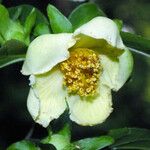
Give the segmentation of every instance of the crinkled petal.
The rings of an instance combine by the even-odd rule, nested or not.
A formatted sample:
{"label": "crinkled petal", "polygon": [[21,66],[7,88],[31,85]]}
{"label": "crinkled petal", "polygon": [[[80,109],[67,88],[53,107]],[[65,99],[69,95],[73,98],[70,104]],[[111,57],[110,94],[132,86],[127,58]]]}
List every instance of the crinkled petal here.
{"label": "crinkled petal", "polygon": [[50,70],[56,65],[60,62],[61,62],[65,60],[69,57],[69,54],[68,49],[74,45],[75,44],[75,40],[72,38],[72,34],[64,33],[60,33],[62,34],[48,34],[42,35],[36,38],[30,45],[28,49],[25,61],[21,72],[25,75],[36,74],[41,74],[46,72]]}
{"label": "crinkled petal", "polygon": [[80,34],[75,37],[76,39],[76,44],[70,49],[72,50],[76,48],[88,48],[96,51],[100,54],[104,54],[109,56],[116,57],[120,56],[124,51],[124,49],[122,49],[115,47],[111,45],[104,39],[96,39],[87,35],[83,34]]}
{"label": "crinkled petal", "polygon": [[129,50],[126,49],[122,55],[117,58],[113,58],[109,57],[106,55],[100,55],[100,59],[102,66],[103,70],[102,74],[100,78],[101,82],[101,84],[103,84],[109,87],[115,91],[118,91],[124,84],[127,80],[131,74],[133,66],[133,60],[132,55]]}
{"label": "crinkled petal", "polygon": [[74,36],[76,36],[80,34],[84,34],[94,38],[97,39],[105,39],[108,43],[114,47],[121,48],[119,49],[123,49],[126,47],[124,46],[122,41],[116,24],[110,19],[106,17],[96,17],[87,23],[78,28],[74,33]]}
{"label": "crinkled petal", "polygon": [[[33,86],[34,92],[36,96],[39,100],[39,112],[38,116],[35,121],[42,125],[42,126],[47,127],[49,124],[51,120],[56,119],[65,111],[66,107],[66,100],[65,102],[66,96],[66,92],[63,88],[63,78],[62,74],[58,69],[54,68],[49,72],[45,74],[35,76],[36,80],[36,82]],[[33,108],[35,107],[33,106],[32,106]]]}
{"label": "crinkled petal", "polygon": [[117,77],[115,90],[117,91],[118,90],[121,88],[130,76],[132,72],[133,68],[133,57],[131,53],[127,48],[124,53],[119,57],[119,72]]}
{"label": "crinkled petal", "polygon": [[70,119],[78,124],[85,126],[90,126],[98,124],[103,123],[110,114],[111,113],[113,109],[112,108],[112,102],[111,91],[108,87],[104,86],[100,86],[100,92],[98,96],[94,98],[89,98],[81,99],[81,97],[77,95],[73,95],[68,98],[68,102],[70,111]]}
{"label": "crinkled petal", "polygon": [[100,60],[102,67],[103,68],[102,73],[100,77],[100,80],[101,84],[102,84],[109,87],[110,88],[114,90],[116,89],[117,78],[119,74],[119,60],[117,58],[113,58],[115,59],[109,57],[106,55],[104,55],[100,54]]}
{"label": "crinkled petal", "polygon": [[40,102],[38,98],[36,96],[32,88],[30,88],[30,89],[27,101],[27,106],[28,110],[30,113],[33,119],[36,120],[37,116],[38,118],[40,107]]}
{"label": "crinkled petal", "polygon": [[101,78],[101,82],[105,85],[116,91],[120,89],[127,80],[129,77],[131,73],[133,65],[133,61],[132,56],[125,46],[124,46],[120,36],[119,33],[118,29],[115,23],[111,20],[105,17],[96,17],[89,22],[85,24],[80,27],[75,31],[74,35],[77,39],[76,38],[77,41],[73,48],[80,47],[86,47],[92,49],[96,51],[100,54],[101,63],[103,68],[103,72]]}

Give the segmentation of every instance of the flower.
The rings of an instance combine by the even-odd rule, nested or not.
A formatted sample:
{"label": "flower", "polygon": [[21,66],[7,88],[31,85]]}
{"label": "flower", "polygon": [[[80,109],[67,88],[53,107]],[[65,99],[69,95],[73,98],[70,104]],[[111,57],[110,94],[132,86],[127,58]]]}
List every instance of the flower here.
{"label": "flower", "polygon": [[30,75],[30,82],[31,88],[28,96],[27,105],[29,111],[35,121],[45,127],[47,127],[52,120],[58,118],[69,106],[70,119],[78,124],[85,126],[88,125],[90,126],[99,124],[105,121],[112,111],[112,103],[111,90],[118,91],[127,80],[131,73],[133,65],[132,55],[123,43],[116,25],[113,21],[105,17],[96,17],[87,23],[76,29],[74,33],[48,34],[37,37],[30,45],[27,52],[26,58],[21,71],[24,75]]}

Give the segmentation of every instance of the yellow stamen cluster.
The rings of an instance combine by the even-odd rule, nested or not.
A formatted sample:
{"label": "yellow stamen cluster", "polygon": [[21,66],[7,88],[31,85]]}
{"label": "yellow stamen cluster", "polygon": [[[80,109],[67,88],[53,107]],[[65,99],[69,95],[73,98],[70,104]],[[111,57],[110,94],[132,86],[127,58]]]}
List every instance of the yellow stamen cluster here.
{"label": "yellow stamen cluster", "polygon": [[96,94],[97,90],[98,83],[100,76],[100,75],[102,68],[100,64],[100,61],[99,56],[97,53],[90,49],[84,48],[78,48],[70,52],[70,58],[60,64],[61,70],[63,72],[64,76],[64,85],[67,86],[69,93],[75,93],[81,96],[92,96]]}

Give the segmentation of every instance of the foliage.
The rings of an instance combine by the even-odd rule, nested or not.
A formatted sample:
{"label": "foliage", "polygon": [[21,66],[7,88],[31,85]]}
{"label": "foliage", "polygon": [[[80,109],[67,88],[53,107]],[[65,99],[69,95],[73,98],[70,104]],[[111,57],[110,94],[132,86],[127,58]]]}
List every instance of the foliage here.
{"label": "foliage", "polygon": [[92,3],[87,3],[83,4],[78,7],[74,10],[72,12],[69,16],[69,20],[70,20],[73,26],[73,29],[75,29],[82,25],[83,24],[87,22],[93,18],[99,16],[106,16],[105,14],[96,4]]}
{"label": "foliage", "polygon": [[27,46],[22,42],[17,40],[11,39],[13,40],[9,40],[5,42],[0,49],[0,68],[4,67],[11,64],[22,61],[24,60],[26,51],[27,50]]}
{"label": "foliage", "polygon": [[44,148],[43,144],[44,146],[48,148],[54,148],[50,145],[52,144],[58,150],[99,150],[105,148],[112,150],[117,149],[126,149],[130,150],[131,149],[148,150],[150,146],[150,130],[145,129],[133,128],[126,128],[114,129],[109,131],[108,135],[96,137],[87,138],[76,141],[71,141],[70,133],[70,129],[68,125],[65,125],[59,132],[52,134],[54,133],[49,134],[49,136],[45,138],[41,141],[41,145],[40,143],[35,143],[27,141],[21,141],[13,144],[9,146],[7,150],[15,150],[13,149],[20,150],[40,150],[40,147]]}
{"label": "foliage", "polygon": [[[15,39],[20,41],[26,45],[29,45],[30,41],[36,37],[37,36],[44,34],[50,33],[50,29],[51,27],[53,33],[71,32],[78,27],[85,23],[89,21],[93,18],[97,16],[106,16],[104,12],[96,5],[93,3],[84,3],[78,7],[74,10],[72,12],[69,16],[68,20],[58,9],[53,6],[49,4],[47,8],[47,12],[49,20],[49,24],[47,19],[38,9],[33,7],[34,6],[26,5],[22,5],[15,7],[9,8],[9,12],[4,6],[0,5],[0,39],[0,43],[2,47],[8,40]],[[121,35],[125,44],[130,47],[138,50],[145,51],[149,54],[150,44],[150,40],[136,35],[135,34],[127,33],[121,31]],[[10,56],[6,56],[0,60],[0,66],[1,68],[10,64],[16,63],[16,62],[25,60],[22,58],[26,51],[24,51],[24,53],[10,58]],[[118,24],[122,20],[114,20]],[[16,49],[16,52],[19,53],[19,49]]]}
{"label": "foliage", "polygon": [[17,142],[11,145],[6,149],[8,150],[41,150],[39,148],[35,146],[32,142],[23,140],[24,141]]}
{"label": "foliage", "polygon": [[51,27],[53,31],[53,33],[59,33],[68,32],[72,32],[72,25],[68,19],[62,14],[60,14],[62,13],[58,11],[60,10],[58,10],[53,6],[49,4],[47,8],[47,12]]}
{"label": "foliage", "polygon": [[115,149],[137,149],[146,150],[146,149],[148,150],[150,146],[150,130],[145,129],[133,128],[121,128],[123,129],[119,129],[111,130],[109,133],[109,135],[114,138],[115,142],[114,144],[110,146],[110,148]]}

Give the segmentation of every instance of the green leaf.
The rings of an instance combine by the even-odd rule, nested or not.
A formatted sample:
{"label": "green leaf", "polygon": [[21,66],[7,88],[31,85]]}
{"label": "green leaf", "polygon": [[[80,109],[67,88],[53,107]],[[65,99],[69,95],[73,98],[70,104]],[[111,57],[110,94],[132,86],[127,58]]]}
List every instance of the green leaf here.
{"label": "green leaf", "polygon": [[63,149],[68,145],[70,145],[71,136],[70,127],[67,123],[60,131],[55,134],[52,134],[50,131],[49,136],[42,140],[42,143],[45,144],[51,144],[55,146],[57,150],[61,150]]}
{"label": "green leaf", "polygon": [[150,40],[145,38],[141,36],[126,32],[121,32],[121,36],[125,45],[131,48],[136,49],[140,51],[143,51],[149,54],[150,54]]}
{"label": "green leaf", "polygon": [[[22,12],[22,7],[19,7],[19,6],[17,8],[16,7],[10,7],[10,8],[8,8],[9,14],[10,14],[10,18],[15,21],[18,20]],[[16,9],[15,9],[16,8]]]}
{"label": "green leaf", "polygon": [[0,45],[1,45],[5,42],[2,36],[0,34]]}
{"label": "green leaf", "polygon": [[103,148],[107,147],[113,143],[114,141],[112,137],[108,136],[102,136],[100,137],[88,138],[80,140],[74,143],[78,149],[85,150],[99,150]]}
{"label": "green leaf", "polygon": [[122,150],[120,149],[131,150],[129,149],[136,150],[149,150],[150,148],[150,141],[137,141],[139,142],[134,142],[120,146],[116,147],[118,148],[113,148],[115,149]]}
{"label": "green leaf", "polygon": [[70,125],[69,124],[65,124],[63,128],[58,132],[58,134],[64,136],[69,142],[71,140],[71,136]]}
{"label": "green leaf", "polygon": [[29,141],[22,140],[24,141],[17,142],[11,145],[6,149],[9,150],[41,150],[34,145],[34,144]]}
{"label": "green leaf", "polygon": [[24,27],[25,33],[25,37],[27,39],[25,39],[28,46],[30,43],[30,35],[31,31],[35,24],[36,18],[36,13],[35,8],[33,8],[29,15],[27,17],[25,21]]}
{"label": "green leaf", "polygon": [[37,36],[45,34],[49,34],[50,32],[49,26],[45,24],[41,23],[39,24],[35,27],[34,32],[33,31],[34,36]]}
{"label": "green leaf", "polygon": [[8,27],[9,25],[9,20],[10,22],[9,17],[9,15],[7,10],[4,6],[0,4],[0,32],[3,37],[6,31],[7,32]]}
{"label": "green leaf", "polygon": [[0,49],[0,68],[2,68],[11,64],[13,64],[17,62],[23,61],[25,59],[26,49],[27,51],[27,46],[23,43],[19,41],[15,40],[10,40],[6,42]]}
{"label": "green leaf", "polygon": [[7,10],[4,6],[0,4],[0,34],[4,41],[4,42],[8,40],[14,39],[19,40],[23,42],[24,40],[24,33],[23,26],[21,26],[21,25],[18,21],[16,22],[12,20],[9,18],[9,14]]}
{"label": "green leaf", "polygon": [[36,13],[35,8],[33,8],[29,15],[28,15],[26,19],[25,24],[24,26],[26,35],[29,35],[32,29],[35,24],[36,18]]}
{"label": "green leaf", "polygon": [[[21,5],[19,6],[9,8],[10,17],[14,20],[17,21],[18,19],[21,23],[21,24],[25,26],[25,28],[26,34],[31,35],[31,28],[32,30],[33,26],[35,26],[33,32],[34,37],[32,38],[36,38],[35,37],[46,33],[50,33],[49,24],[48,20],[47,19],[38,9],[33,7],[34,6],[28,5]],[[30,36],[26,37],[27,43],[28,44],[29,44],[29,40]]]}
{"label": "green leaf", "polygon": [[[17,21],[19,20],[24,27],[25,35],[25,42],[26,42],[28,46],[30,42],[31,35],[32,35],[36,36],[31,38],[34,38],[39,35],[47,33],[50,33],[49,27],[49,23],[47,19],[38,9],[33,7],[34,6],[28,5],[19,5],[21,6],[13,7],[9,8],[10,17],[14,20]],[[33,28],[34,26],[34,28],[33,33],[31,33]],[[43,28],[44,26],[44,30],[43,32]],[[35,30],[36,32],[35,34],[34,32]],[[42,27],[41,25],[42,23]],[[45,31],[46,30],[48,31]]]}
{"label": "green leaf", "polygon": [[92,3],[86,3],[82,4],[73,10],[71,14],[69,15],[69,19],[71,22],[73,26],[73,29],[75,29],[82,25],[86,23],[95,17],[100,16],[106,16],[105,14],[96,4]]}
{"label": "green leaf", "polygon": [[111,136],[116,140],[128,134],[129,132],[129,128],[119,128],[121,129],[116,129],[110,130],[109,135]]}
{"label": "green leaf", "polygon": [[51,27],[53,32],[56,33],[68,33],[72,32],[72,25],[68,19],[56,8],[52,5],[49,4],[47,8],[47,12]]}
{"label": "green leaf", "polygon": [[32,5],[21,5],[14,7],[10,7],[8,10],[10,15],[10,19],[11,18],[15,20],[18,20],[19,18],[19,20],[23,26],[26,19],[29,15],[33,9],[34,8],[36,13],[36,20],[35,24],[37,25],[42,22],[43,24],[47,24],[47,25],[49,24],[47,18],[44,16],[45,15],[41,13],[38,9],[33,7]]}
{"label": "green leaf", "polygon": [[67,145],[67,146],[62,149],[64,150],[78,150],[78,147],[74,144],[71,144]]}
{"label": "green leaf", "polygon": [[[147,147],[146,145],[148,145],[147,143],[149,142],[150,144],[150,130],[145,129],[133,128],[124,128],[120,129],[116,129],[112,130],[109,132],[109,136],[113,137],[115,140],[115,142],[112,146],[111,144],[111,148],[116,149],[122,149],[126,147],[128,149],[138,149],[143,146]],[[144,143],[146,144],[145,146]],[[138,146],[139,143],[139,148]]]}
{"label": "green leaf", "polygon": [[37,143],[36,143],[41,149],[39,150],[56,150],[56,149],[53,145],[49,144]]}

